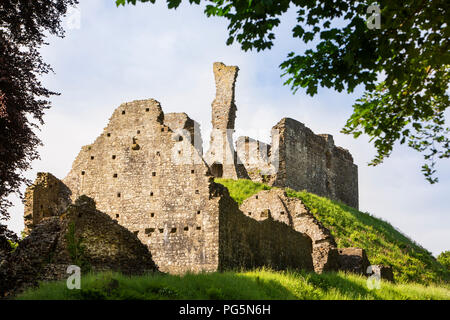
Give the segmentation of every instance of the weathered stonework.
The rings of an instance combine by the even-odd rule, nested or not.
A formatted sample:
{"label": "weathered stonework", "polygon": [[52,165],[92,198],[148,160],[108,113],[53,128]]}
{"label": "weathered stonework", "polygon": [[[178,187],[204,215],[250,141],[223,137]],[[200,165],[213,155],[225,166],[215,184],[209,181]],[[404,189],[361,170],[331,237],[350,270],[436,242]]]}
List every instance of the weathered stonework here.
{"label": "weathered stonework", "polygon": [[153,260],[161,271],[173,273],[208,271],[266,266],[276,269],[335,270],[338,262],[338,254],[334,240],[331,235],[304,206],[301,200],[287,197],[283,190],[276,189],[265,191],[246,200],[241,207],[230,197],[226,188],[214,182],[214,177],[246,178],[276,186],[307,190],[357,207],[357,170],[349,153],[339,147],[335,147],[331,135],[317,136],[302,124],[292,119],[283,119],[272,129],[272,145],[264,144],[247,137],[240,137],[234,150],[233,137],[236,108],[234,100],[234,89],[238,68],[215,62],[216,97],[212,104],[213,131],[209,150],[204,157],[199,124],[183,113],[164,114],[158,101],[151,99],[124,103],[116,109],[100,136],[90,145],[84,146],[76,158],[68,175],[61,181],[49,174],[39,173],[36,183],[27,190],[25,216],[28,231],[51,216],[59,216],[71,202],[83,195],[93,198],[99,210],[133,233],[151,251]]}
{"label": "weathered stonework", "polygon": [[28,235],[30,230],[44,219],[50,217],[60,215],[65,208],[71,203],[70,196],[71,190],[58,179],[49,173],[38,173],[37,178],[33,185],[27,188],[25,195],[24,217],[25,227],[24,233]]}
{"label": "weathered stonework", "polygon": [[338,251],[339,257],[338,255],[339,263],[339,269],[345,271],[359,274],[366,275],[367,269],[370,265],[370,263],[368,259],[364,249],[358,248],[339,248]]}
{"label": "weathered stonework", "polygon": [[[183,121],[177,121],[170,117],[169,121],[176,126],[175,132],[164,122],[165,118],[159,103],[154,100],[144,100],[123,104],[115,111],[103,133],[92,145],[84,147],[76,159],[71,171],[63,181],[73,191],[73,197],[85,194],[96,200],[97,207],[137,235],[141,241],[149,247],[155,261],[162,271],[176,273],[188,271],[216,270],[218,263],[218,200],[210,195],[212,179],[208,174],[208,168],[189,139],[179,134],[176,129],[185,128],[190,119]],[[135,143],[139,145],[138,149],[132,148]],[[186,158],[191,163],[184,163]]]}
{"label": "weathered stonework", "polygon": [[276,170],[271,162],[272,158],[271,153],[271,145],[262,142],[245,136],[246,137],[240,136],[236,142],[236,147],[237,157],[243,165],[248,176],[253,181],[260,182],[272,185],[276,176]]}
{"label": "weathered stonework", "polygon": [[72,265],[77,265],[82,268],[82,272],[90,271],[117,271],[126,274],[140,274],[157,271],[157,268],[148,249],[135,235],[103,213],[96,210],[94,201],[84,195],[73,204],[68,206],[60,216],[47,217],[32,229],[29,236],[19,242],[17,249],[9,255],[6,260],[0,266],[0,297],[13,294],[29,286],[36,286],[40,280],[54,280],[67,278],[67,266]]}
{"label": "weathered stonework", "polygon": [[235,121],[237,108],[234,101],[235,95],[235,84],[239,68],[235,66],[226,66],[222,63],[216,62],[213,67],[216,85],[216,97],[212,104],[212,123],[213,127],[210,139],[210,146],[205,156],[205,160],[211,169],[211,173],[216,177],[231,178],[231,179],[244,178],[248,177],[245,172],[245,168],[237,158],[233,140],[233,135],[235,127]]}
{"label": "weathered stonework", "polygon": [[321,135],[316,135],[308,128],[303,124],[293,119],[283,118],[274,128],[278,130],[279,147],[278,151],[279,155],[279,167],[274,185],[291,188],[295,190],[305,190],[334,200],[338,200],[354,208],[358,208],[358,181],[357,166],[353,164],[353,159],[350,153],[346,150],[334,145],[333,136],[325,134]]}
{"label": "weathered stonework", "polygon": [[[170,114],[166,119],[158,102],[154,100],[144,100],[123,104],[115,111],[108,125],[92,145],[83,147],[73,164],[72,169],[63,181],[73,201],[83,194],[94,199],[99,210],[105,213],[132,232],[149,248],[155,262],[161,271],[173,273],[212,271],[231,267],[230,261],[242,261],[242,266],[260,266],[269,265],[274,268],[292,268],[312,270],[311,241],[307,236],[294,231],[275,221],[260,223],[245,217],[224,187],[213,182],[210,169],[203,160],[199,151],[190,135],[195,132],[196,123],[183,114]],[[284,256],[276,256],[282,250],[286,252]],[[239,247],[238,251],[228,249]],[[290,249],[294,243],[295,251]]]}
{"label": "weathered stonework", "polygon": [[247,269],[258,267],[267,266],[275,270],[292,269],[301,269],[309,271],[313,271],[312,250],[312,241],[306,234],[298,232],[281,222],[271,218],[260,220],[259,221],[246,216],[238,207],[237,203],[228,196],[228,190],[219,184],[220,191],[223,195],[220,200],[220,225],[219,270],[234,269],[238,269],[242,268]]}
{"label": "weathered stonework", "polygon": [[214,72],[216,83],[216,97],[212,104],[212,123],[213,127],[209,149],[205,156],[205,160],[211,169],[213,176],[233,179],[244,178],[280,187],[287,187],[297,190],[304,190],[342,202],[355,208],[359,206],[358,191],[358,175],[357,168],[350,153],[345,149],[335,146],[333,136],[326,134],[316,135],[302,123],[289,118],[283,118],[271,129],[272,141],[271,145],[246,137],[239,137],[234,148],[233,137],[237,107],[234,100],[235,96],[235,84],[239,68],[232,66],[226,66],[221,63],[214,63]]}
{"label": "weathered stonework", "polygon": [[244,201],[240,208],[248,217],[260,221],[271,219],[284,223],[294,230],[307,235],[311,238],[313,250],[312,256],[315,272],[320,273],[338,269],[335,240],[329,231],[320,222],[316,220],[312,213],[308,210],[300,199],[287,197],[285,190],[274,188],[270,190],[263,190]]}

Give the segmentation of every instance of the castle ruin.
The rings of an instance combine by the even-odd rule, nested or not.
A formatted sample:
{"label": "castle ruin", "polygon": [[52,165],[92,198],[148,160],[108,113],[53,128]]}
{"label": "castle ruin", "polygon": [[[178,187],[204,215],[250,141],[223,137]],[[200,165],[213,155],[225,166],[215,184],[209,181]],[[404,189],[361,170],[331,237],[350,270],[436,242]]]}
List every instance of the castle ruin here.
{"label": "castle ruin", "polygon": [[216,96],[212,104],[212,130],[209,149],[204,155],[199,125],[185,113],[163,113],[160,103],[152,99],[124,103],[116,109],[100,136],[91,145],[83,146],[67,176],[61,180],[48,173],[40,173],[35,183],[27,189],[25,203],[25,223],[27,232],[47,217],[60,215],[64,208],[83,194],[95,200],[98,209],[132,232],[148,247],[157,266],[163,272],[177,273],[220,270],[266,266],[276,269],[295,268],[319,272],[336,269],[338,252],[331,233],[319,223],[299,199],[288,198],[282,189],[275,188],[250,197],[240,206],[230,197],[227,188],[214,182],[215,177],[261,181],[275,187],[287,187],[297,190],[305,190],[340,201],[353,207],[358,208],[358,187],[357,168],[349,151],[335,146],[331,135],[316,135],[301,123],[285,117],[272,128],[272,144],[265,144],[249,137],[239,137],[235,146],[233,136],[236,110],[234,89],[238,68],[214,62],[214,72],[216,84]]}

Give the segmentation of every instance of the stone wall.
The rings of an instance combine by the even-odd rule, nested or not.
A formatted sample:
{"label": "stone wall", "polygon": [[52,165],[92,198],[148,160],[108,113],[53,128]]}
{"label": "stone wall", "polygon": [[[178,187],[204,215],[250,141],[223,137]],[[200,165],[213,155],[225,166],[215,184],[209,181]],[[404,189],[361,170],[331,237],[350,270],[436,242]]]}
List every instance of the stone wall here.
{"label": "stone wall", "polygon": [[[169,113],[164,115],[164,123],[176,134],[178,134],[192,143],[197,150],[200,155],[204,154],[203,153],[203,141],[201,135],[200,124],[197,122],[189,118],[189,116],[185,113]],[[178,135],[178,141],[180,138]]]}
{"label": "stone wall", "polygon": [[243,177],[240,171],[243,167],[237,169],[237,162],[236,153],[234,147],[233,136],[235,125],[236,112],[237,110],[234,99],[235,97],[235,84],[239,68],[235,66],[227,66],[219,62],[213,63],[213,70],[215,78],[216,88],[216,96],[212,104],[212,124],[213,128],[211,132],[209,149],[205,156],[205,160],[212,169],[213,176],[234,179]]}
{"label": "stone wall", "polygon": [[275,171],[271,163],[271,145],[259,141],[246,136],[242,136],[237,139],[236,146],[237,158],[244,166],[249,178],[253,181],[272,184]]}
{"label": "stone wall", "polygon": [[83,147],[73,164],[72,169],[64,180],[65,184],[72,190],[74,199],[83,193],[96,200],[98,209],[105,213],[136,234],[142,242],[148,246],[160,271],[176,273],[188,271],[216,270],[218,262],[217,252],[218,236],[218,201],[210,196],[210,186],[212,179],[208,174],[209,169],[189,139],[181,139],[179,134],[166,124],[187,128],[193,127],[185,124],[190,122],[186,117],[170,116],[167,124],[159,103],[154,100],[142,100],[123,104],[116,109],[107,126],[93,144]]}
{"label": "stone wall", "polygon": [[140,242],[137,237],[124,227],[119,225],[107,215],[97,210],[93,200],[83,196],[78,199],[74,204],[68,206],[60,216],[54,217],[47,217],[32,229],[29,236],[20,241],[15,251],[9,254],[5,261],[0,264],[0,297],[17,293],[26,287],[38,285],[38,281],[47,281],[65,279],[69,276],[66,269],[70,265],[78,265],[83,273],[90,271],[115,271],[131,275],[157,271],[157,268],[147,247]]}
{"label": "stone wall", "polygon": [[214,183],[214,176],[229,178],[245,178],[299,190],[304,189],[317,194],[342,201],[354,207],[358,207],[357,169],[349,152],[335,146],[331,135],[316,135],[302,124],[292,119],[283,119],[272,129],[272,146],[246,137],[239,138],[236,153],[233,142],[234,124],[237,110],[234,100],[234,89],[238,68],[215,62],[216,97],[212,104],[212,130],[210,148],[203,159],[199,124],[183,113],[164,114],[157,100],[140,100],[122,104],[115,111],[100,136],[91,145],[83,146],[67,176],[61,181],[49,174],[39,174],[36,183],[26,191],[25,219],[28,230],[49,216],[58,216],[67,205],[82,195],[86,195],[94,199],[99,210],[135,234],[152,252],[154,261],[162,272],[181,273],[188,271],[214,271],[219,269],[268,265],[276,269],[290,268],[332,270],[333,262],[331,250],[336,245],[330,234],[319,224],[298,199],[291,199],[277,189],[257,195],[247,200],[242,207],[243,213],[220,185]]}
{"label": "stone wall", "polygon": [[220,198],[220,225],[219,270],[240,269],[250,269],[258,267],[266,266],[276,270],[280,270],[293,269],[310,271],[314,270],[312,258],[312,243],[310,237],[291,228],[283,222],[277,221],[270,217],[259,221],[246,216],[243,212],[239,210],[237,203],[228,196],[228,191],[226,190],[224,195]]}
{"label": "stone wall", "polygon": [[46,218],[59,215],[71,202],[70,197],[71,192],[67,186],[58,179],[49,173],[38,173],[35,182],[25,191],[24,212],[25,234],[29,234],[32,228]]}
{"label": "stone wall", "polygon": [[240,207],[243,213],[248,217],[258,221],[264,221],[268,219],[280,222],[288,226],[292,230],[310,237],[312,241],[312,258],[315,272],[320,273],[324,271],[336,270],[338,266],[335,240],[331,234],[314,216],[305,206],[301,200],[297,198],[288,198],[284,190],[277,188],[272,188],[274,189],[261,191],[245,200]]}
{"label": "stone wall", "polygon": [[316,135],[308,128],[303,124],[295,120],[288,118],[284,118],[274,127],[280,135],[276,138],[280,140],[278,144],[279,167],[274,184],[275,186],[288,187],[297,190],[305,190],[334,200],[338,200],[354,208],[358,208],[358,179],[357,166],[353,163],[353,159],[351,155],[347,150],[335,146],[331,135]]}

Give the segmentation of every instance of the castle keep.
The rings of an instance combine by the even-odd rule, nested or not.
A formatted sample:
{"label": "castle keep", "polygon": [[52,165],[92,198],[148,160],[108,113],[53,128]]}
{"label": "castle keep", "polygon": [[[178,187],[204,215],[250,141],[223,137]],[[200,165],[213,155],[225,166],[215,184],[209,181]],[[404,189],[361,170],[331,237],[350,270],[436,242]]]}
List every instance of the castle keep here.
{"label": "castle keep", "polygon": [[212,130],[209,149],[204,155],[199,124],[183,113],[164,113],[159,102],[152,99],[124,103],[116,109],[100,136],[90,145],[82,147],[67,176],[61,180],[48,173],[40,173],[34,185],[27,189],[25,207],[26,231],[30,230],[45,218],[60,215],[64,209],[83,194],[95,200],[98,209],[132,232],[148,247],[156,264],[161,271],[175,273],[223,270],[232,268],[267,266],[277,269],[293,268],[318,271],[336,269],[339,253],[331,233],[319,223],[299,199],[288,198],[282,189],[275,188],[250,197],[240,206],[230,197],[227,188],[214,182],[214,177],[251,179],[264,182],[270,185],[308,191],[340,201],[354,207],[358,208],[358,187],[357,168],[349,151],[335,146],[331,135],[316,135],[301,123],[286,117],[272,127],[272,144],[266,144],[247,137],[239,137],[234,145],[233,135],[236,112],[234,90],[238,69],[214,62],[214,72],[216,84],[216,96],[212,104]]}

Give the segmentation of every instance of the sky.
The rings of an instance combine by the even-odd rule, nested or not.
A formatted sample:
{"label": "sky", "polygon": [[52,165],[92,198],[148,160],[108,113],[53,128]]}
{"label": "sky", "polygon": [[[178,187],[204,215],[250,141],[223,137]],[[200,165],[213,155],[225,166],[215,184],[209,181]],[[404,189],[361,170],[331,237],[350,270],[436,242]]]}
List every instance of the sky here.
{"label": "sky", "polygon": [[[269,143],[271,128],[285,116],[300,121],[315,132],[332,134],[336,144],[350,150],[359,169],[359,188],[360,210],[384,219],[435,255],[450,248],[450,160],[441,161],[437,166],[440,183],[431,186],[421,174],[422,156],[404,145],[397,145],[390,158],[376,168],[367,165],[376,154],[367,137],[355,138],[339,133],[352,111],[352,105],[364,92],[359,88],[352,94],[321,88],[313,98],[300,90],[294,95],[284,83],[279,66],[290,51],[301,52],[307,47],[290,36],[295,22],[295,12],[288,12],[277,31],[275,45],[271,50],[262,52],[243,52],[238,45],[226,46],[228,36],[226,20],[218,18],[206,18],[201,7],[184,4],[176,10],[168,10],[164,1],[157,1],[156,5],[142,4],[117,8],[114,0],[81,0],[77,11],[71,13],[70,18],[65,20],[66,35],[64,39],[48,37],[49,45],[42,49],[43,59],[53,67],[54,73],[43,77],[45,87],[62,94],[52,98],[52,108],[47,111],[44,118],[45,124],[38,134],[44,145],[38,149],[42,159],[32,162],[32,169],[24,174],[33,181],[37,172],[50,172],[61,179],[65,177],[82,146],[93,142],[107,124],[113,112],[121,103],[141,99],[154,98],[160,102],[164,112],[185,112],[201,125],[205,151],[211,129],[211,104],[215,95],[215,86],[212,68],[213,62],[219,61],[229,65],[237,65],[240,69],[236,86],[237,119],[235,137],[245,134]],[[23,228],[23,205],[19,198],[12,196],[14,206],[11,210],[11,218],[7,223],[12,230],[19,233]]]}

